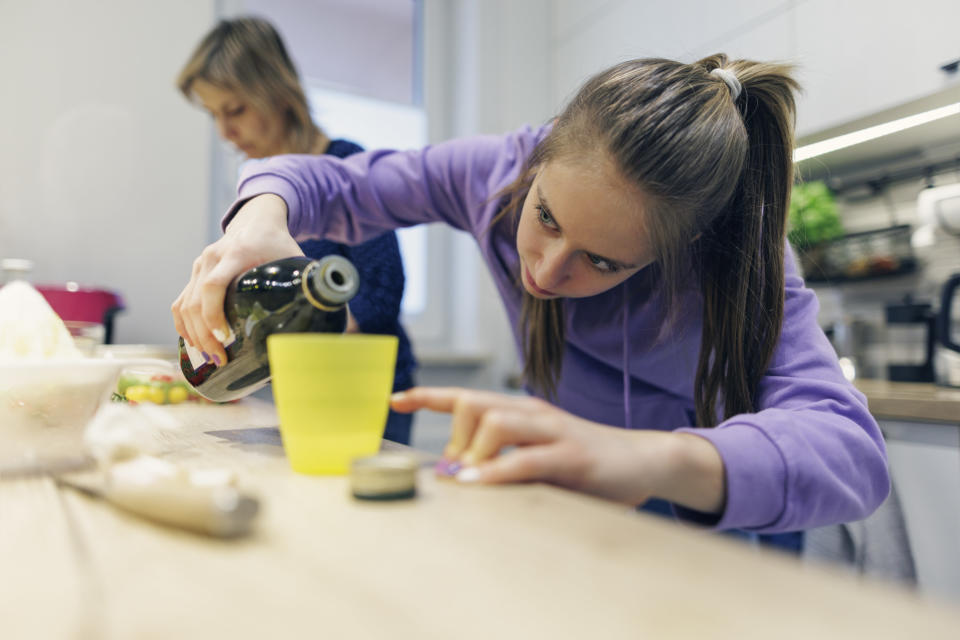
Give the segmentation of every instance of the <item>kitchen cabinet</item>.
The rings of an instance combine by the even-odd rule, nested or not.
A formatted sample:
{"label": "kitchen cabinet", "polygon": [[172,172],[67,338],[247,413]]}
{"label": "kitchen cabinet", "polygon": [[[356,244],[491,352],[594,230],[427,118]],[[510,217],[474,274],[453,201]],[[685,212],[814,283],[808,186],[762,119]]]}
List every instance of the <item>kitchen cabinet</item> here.
{"label": "kitchen cabinet", "polygon": [[960,22],[960,2],[948,0],[915,0],[909,3],[879,3],[869,0],[854,0],[840,3],[829,0],[807,0],[794,7],[797,44],[795,58],[800,67],[800,78],[806,90],[800,102],[797,132],[802,136],[934,93],[959,80],[958,73],[951,77],[938,67],[960,57],[960,38],[957,34],[957,26]]}
{"label": "kitchen cabinet", "polygon": [[891,476],[898,492],[916,567],[919,588],[925,593],[960,600],[960,390],[926,383],[901,383],[858,378],[855,382],[858,389],[865,394],[872,414],[877,418],[885,437]]}
{"label": "kitchen cabinet", "polygon": [[890,471],[899,495],[914,558],[919,588],[924,592],[937,596],[960,599],[960,415],[956,424],[915,421],[879,420],[886,439]]}

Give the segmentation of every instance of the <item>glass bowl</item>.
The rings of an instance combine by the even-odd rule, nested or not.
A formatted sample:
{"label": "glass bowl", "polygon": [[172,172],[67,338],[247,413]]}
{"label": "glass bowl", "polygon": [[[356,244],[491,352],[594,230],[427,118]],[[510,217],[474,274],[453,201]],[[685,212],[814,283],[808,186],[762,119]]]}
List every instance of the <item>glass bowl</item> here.
{"label": "glass bowl", "polygon": [[[77,455],[83,452],[82,445],[83,430],[103,402],[109,399],[121,372],[125,367],[142,364],[145,360],[132,360],[97,358],[83,358],[73,360],[59,359],[37,360],[7,360],[0,363],[0,462],[21,461],[25,458],[64,455]],[[152,362],[170,366],[160,359]]]}

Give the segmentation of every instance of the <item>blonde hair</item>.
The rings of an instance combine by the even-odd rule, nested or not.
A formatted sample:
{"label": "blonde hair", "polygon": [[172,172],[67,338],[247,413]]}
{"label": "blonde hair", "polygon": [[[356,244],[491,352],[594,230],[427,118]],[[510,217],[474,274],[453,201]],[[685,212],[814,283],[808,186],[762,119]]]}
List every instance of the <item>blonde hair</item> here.
{"label": "blonde hair", "polygon": [[[499,194],[504,204],[494,221],[506,234],[515,231],[519,210],[538,169],[553,159],[600,153],[612,159],[623,177],[639,187],[650,199],[646,226],[656,254],[655,268],[661,277],[666,326],[675,318],[681,290],[690,279],[698,282],[703,303],[701,348],[695,382],[696,421],[703,426],[715,426],[722,410],[724,417],[754,411],[756,392],[779,340],[784,310],[784,262],[786,217],[793,175],[794,92],[799,89],[787,65],[727,59],[722,53],[688,64],[662,59],[640,59],[622,63],[591,77],[559,116],[550,134],[535,148],[517,179]],[[521,323],[526,381],[548,396],[554,395],[561,370],[565,333],[562,299],[540,300],[524,292]]]}
{"label": "blonde hair", "polygon": [[284,113],[286,142],[289,152],[310,154],[325,136],[321,130],[311,119],[308,104],[295,67],[277,30],[266,20],[255,17],[243,17],[230,20],[221,20],[201,41],[180,72],[176,81],[178,89],[189,100],[193,101],[192,86],[196,80],[203,80],[220,88],[238,93],[250,102],[259,112],[268,113],[280,110]]}

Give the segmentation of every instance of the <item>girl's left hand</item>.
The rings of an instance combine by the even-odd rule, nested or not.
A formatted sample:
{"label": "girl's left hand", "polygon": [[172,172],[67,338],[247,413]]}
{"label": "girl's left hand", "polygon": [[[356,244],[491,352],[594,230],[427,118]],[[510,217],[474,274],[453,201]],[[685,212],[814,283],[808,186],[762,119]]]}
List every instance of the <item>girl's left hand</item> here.
{"label": "girl's left hand", "polygon": [[[418,387],[392,395],[391,407],[398,412],[411,412],[423,408],[452,414],[452,436],[443,454],[448,460],[460,462],[463,468],[458,475],[459,480],[493,484],[534,481],[542,481],[632,505],[641,504],[657,493],[658,488],[670,475],[670,451],[676,444],[676,434],[656,431],[630,431],[602,425],[579,418],[540,399],[453,388]],[[517,447],[500,456],[501,449],[509,446]]]}

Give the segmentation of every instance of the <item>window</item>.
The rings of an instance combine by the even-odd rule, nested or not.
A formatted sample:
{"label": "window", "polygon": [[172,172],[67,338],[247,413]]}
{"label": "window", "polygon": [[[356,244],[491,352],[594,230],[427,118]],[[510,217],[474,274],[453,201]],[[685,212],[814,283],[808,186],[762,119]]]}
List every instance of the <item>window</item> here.
{"label": "window", "polygon": [[[423,108],[369,98],[321,87],[314,81],[306,81],[309,100],[314,120],[323,124],[324,131],[332,138],[347,138],[368,149],[384,148],[395,149],[419,148],[427,143],[426,120]],[[403,258],[406,282],[401,312],[412,321],[425,312],[427,299],[427,229],[421,226],[397,230]]]}

